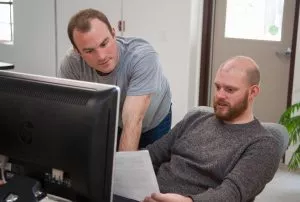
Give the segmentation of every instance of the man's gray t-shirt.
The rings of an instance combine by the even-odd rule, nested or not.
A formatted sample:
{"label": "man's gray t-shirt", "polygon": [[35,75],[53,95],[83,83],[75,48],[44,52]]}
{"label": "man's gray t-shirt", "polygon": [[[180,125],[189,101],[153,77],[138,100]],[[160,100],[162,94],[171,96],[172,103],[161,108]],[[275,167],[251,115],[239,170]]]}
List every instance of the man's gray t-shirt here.
{"label": "man's gray t-shirt", "polygon": [[[137,96],[151,94],[151,102],[143,121],[142,132],[147,131],[157,126],[162,121],[169,111],[171,103],[171,96],[169,84],[166,78],[163,74],[162,68],[156,52],[148,42],[142,39],[132,37],[128,38],[122,37],[117,37],[117,43],[119,54],[119,62],[113,72],[105,76],[100,76],[95,69],[91,68],[81,57],[77,52],[72,49],[69,50],[66,55],[61,64],[59,75],[60,77],[64,78],[115,85],[119,86],[121,90],[120,109],[120,114],[121,114],[123,106],[126,96]],[[121,116],[120,116],[119,124],[122,128]]]}

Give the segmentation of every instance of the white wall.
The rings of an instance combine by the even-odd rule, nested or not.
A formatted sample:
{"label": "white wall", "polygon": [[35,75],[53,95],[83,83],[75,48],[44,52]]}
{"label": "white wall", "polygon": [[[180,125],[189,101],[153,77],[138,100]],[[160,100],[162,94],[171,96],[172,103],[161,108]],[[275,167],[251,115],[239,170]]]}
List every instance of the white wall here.
{"label": "white wall", "polygon": [[200,80],[200,62],[202,33],[203,15],[202,17],[203,5],[203,0],[192,0],[191,2],[190,25],[190,36],[189,38],[190,42],[189,48],[190,52],[189,59],[189,73],[188,78],[189,82],[188,99],[188,109],[190,109],[198,105],[199,88]]}
{"label": "white wall", "polygon": [[0,44],[0,60],[12,63],[15,65],[15,71],[55,76],[55,63],[56,59],[55,52],[55,20],[54,16],[55,0],[14,0],[14,19],[15,23],[14,44],[10,45]]}
{"label": "white wall", "polygon": [[126,23],[124,36],[134,36],[141,37],[147,40],[152,44],[159,54],[164,73],[169,80],[172,94],[173,125],[179,121],[186,114],[187,110],[197,104],[198,93],[199,67],[200,33],[202,14],[202,1],[196,0],[150,0],[125,0],[123,3],[123,18]]}
{"label": "white wall", "polygon": [[295,67],[293,83],[293,90],[292,103],[300,102],[300,15],[299,18],[298,24],[297,41],[296,53],[295,63]]}

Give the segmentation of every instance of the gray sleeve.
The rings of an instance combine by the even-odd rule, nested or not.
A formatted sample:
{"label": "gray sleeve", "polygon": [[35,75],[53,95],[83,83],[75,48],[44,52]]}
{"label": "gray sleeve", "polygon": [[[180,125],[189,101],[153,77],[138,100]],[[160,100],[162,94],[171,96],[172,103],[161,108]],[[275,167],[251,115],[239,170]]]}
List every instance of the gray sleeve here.
{"label": "gray sleeve", "polygon": [[149,152],[155,172],[157,172],[161,164],[170,160],[171,156],[172,148],[176,140],[182,136],[184,132],[185,126],[194,116],[198,116],[199,112],[193,110],[186,114],[184,118],[173,127],[170,132],[146,147],[149,151]]}
{"label": "gray sleeve", "polygon": [[145,56],[140,57],[139,59],[137,58],[130,64],[134,67],[132,67],[131,72],[131,76],[127,93],[127,95],[132,96],[144,95],[153,93],[157,92],[160,86],[161,86],[162,70],[158,57],[159,56],[155,53],[150,53]]}
{"label": "gray sleeve", "polygon": [[249,147],[230,173],[225,177],[223,182],[218,187],[208,189],[207,191],[200,194],[191,196],[194,202],[206,201],[209,202],[221,201],[240,202],[248,201],[252,199],[262,191],[266,183],[268,183],[273,177],[278,167],[281,156],[279,147],[278,142],[272,138],[268,137],[267,138],[259,139]]}
{"label": "gray sleeve", "polygon": [[175,125],[170,132],[154,142],[154,143],[149,145],[146,147],[149,151],[149,152],[151,159],[155,172],[157,172],[161,164],[170,160],[171,154],[171,150],[175,140],[179,133],[180,134],[181,133],[182,123],[184,121],[181,121]]}
{"label": "gray sleeve", "polygon": [[59,72],[58,76],[62,78],[72,79],[76,80],[80,80],[80,68],[81,64],[79,59],[69,54],[67,54],[64,58],[61,63]]}

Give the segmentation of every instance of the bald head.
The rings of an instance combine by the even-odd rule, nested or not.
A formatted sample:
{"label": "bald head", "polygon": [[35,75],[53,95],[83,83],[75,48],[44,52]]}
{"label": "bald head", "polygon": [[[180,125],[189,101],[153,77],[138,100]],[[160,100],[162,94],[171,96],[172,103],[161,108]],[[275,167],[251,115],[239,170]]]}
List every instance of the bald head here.
{"label": "bald head", "polygon": [[254,98],[259,94],[260,90],[259,86],[260,76],[259,70],[258,66],[254,60],[248,57],[242,56],[236,56],[229,59],[222,64],[218,70],[216,74],[214,82],[215,86],[214,105],[215,113],[216,117],[222,120],[226,121],[230,123],[247,123],[253,120],[253,108]]}
{"label": "bald head", "polygon": [[244,56],[236,56],[229,59],[222,64],[218,70],[219,71],[224,71],[228,72],[231,71],[235,71],[239,72],[244,75],[245,75],[248,81],[249,85],[258,85],[260,81],[260,75],[259,68],[255,61],[252,58]]}

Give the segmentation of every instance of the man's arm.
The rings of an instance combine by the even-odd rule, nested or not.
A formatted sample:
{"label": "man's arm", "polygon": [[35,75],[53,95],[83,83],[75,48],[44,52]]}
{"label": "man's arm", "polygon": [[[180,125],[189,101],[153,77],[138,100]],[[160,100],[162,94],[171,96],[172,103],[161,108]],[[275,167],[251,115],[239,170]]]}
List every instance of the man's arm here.
{"label": "man's arm", "polygon": [[151,96],[152,95],[144,95],[140,96],[127,96],[124,103],[122,111],[122,116],[123,128],[120,140],[119,151],[131,151],[138,150],[139,142],[141,134],[142,128],[142,123],[146,112],[150,104]]}
{"label": "man's arm", "polygon": [[184,134],[185,126],[185,125],[189,118],[195,114],[196,114],[197,117],[197,113],[194,112],[196,111],[190,111],[190,112],[186,114],[184,118],[180,121],[165,135],[151,144],[146,147],[148,149],[152,162],[155,172],[157,172],[162,163],[170,161],[171,157],[171,151],[177,139]]}

